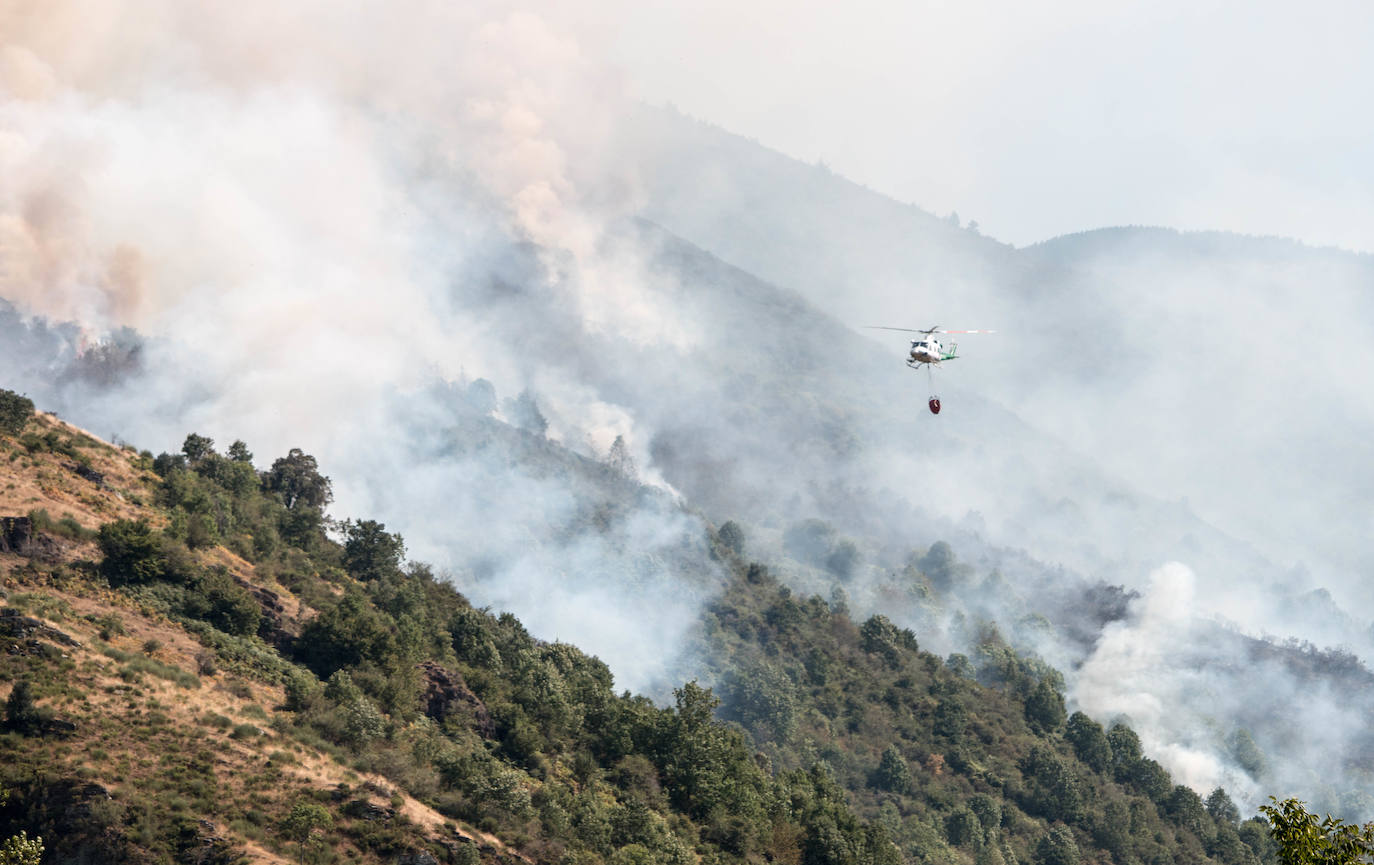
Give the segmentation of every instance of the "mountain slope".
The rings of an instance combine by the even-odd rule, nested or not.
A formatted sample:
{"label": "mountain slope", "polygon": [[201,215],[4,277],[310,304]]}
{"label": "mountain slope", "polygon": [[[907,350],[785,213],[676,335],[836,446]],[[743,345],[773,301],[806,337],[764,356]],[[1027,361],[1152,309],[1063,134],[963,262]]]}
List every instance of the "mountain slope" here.
{"label": "mountain slope", "polygon": [[[751,558],[782,565],[794,589],[828,598],[839,587],[860,616],[879,611],[943,654],[969,650],[979,619],[997,623],[1012,646],[1037,652],[1066,673],[1069,698],[1104,714],[1128,712],[1134,691],[1079,688],[1079,665],[1114,663],[1099,652],[1104,632],[1147,642],[1162,624],[1146,615],[1155,602],[1145,574],[1184,553],[1206,585],[1219,574],[1269,584],[1285,575],[1252,550],[1199,520],[1187,506],[1145,497],[1009,411],[967,389],[945,391],[950,410],[935,419],[924,412],[910,373],[890,354],[787,289],[769,284],[646,222],[620,224],[603,240],[609,258],[637,260],[640,300],[679,329],[673,339],[644,339],[570,319],[565,304],[580,276],[556,271],[536,248],[512,244],[488,278],[455,286],[455,299],[487,314],[489,331],[513,340],[538,333],[538,351],[520,353],[546,383],[510,399],[479,379],[387,390],[330,425],[326,462],[346,467],[340,486],[349,510],[405,527],[410,547],[479,602],[511,610],[538,633],[571,640],[609,663],[619,681],[665,700],[672,685],[701,673],[700,660],[683,652],[693,620],[723,579],[702,541],[706,522],[743,524]],[[130,423],[183,415],[229,419],[235,402],[196,376],[198,362],[165,363],[167,339],[51,354],[59,373],[34,382],[95,423],[110,424],[109,406]],[[1202,703],[1197,709],[1158,714],[1140,726],[1148,745],[1163,758],[1201,748],[1207,770],[1187,780],[1201,788],[1242,783],[1246,796],[1264,793],[1236,764],[1224,740],[1245,724]],[[943,540],[961,563],[939,603],[893,590],[893,579]],[[612,417],[657,494],[607,479],[587,422]],[[1208,686],[1248,694],[1250,681],[1231,653],[1208,667],[1222,677]],[[1233,642],[1202,639],[1215,624],[1194,622],[1196,609],[1172,608],[1170,627],[1231,651]],[[1340,736],[1296,772],[1306,785],[1309,765],[1338,765],[1345,741]],[[1105,675],[1101,682],[1188,682],[1189,670],[1171,665],[1167,677]],[[1254,731],[1267,751],[1286,746],[1287,733]],[[62,329],[14,319],[10,329],[57,334]],[[164,409],[140,416],[135,407],[150,393]],[[1296,609],[1295,594],[1276,593],[1275,605]],[[1287,677],[1285,691],[1305,687],[1302,677]],[[1222,731],[1219,737],[1196,735],[1198,726]]]}
{"label": "mountain slope", "polygon": [[[7,716],[3,786],[9,791],[5,824],[44,836],[48,854],[62,861],[235,861],[292,862],[279,824],[295,805],[322,797],[335,817],[331,843],[356,856],[377,843],[367,815],[386,813],[386,843],[397,848],[477,844],[499,859],[505,846],[472,828],[462,829],[378,774],[349,765],[338,752],[273,721],[284,699],[281,675],[292,666],[260,640],[235,636],[176,616],[169,620],[165,596],[111,590],[95,570],[102,556],[94,531],[106,523],[138,518],[168,527],[176,518],[155,505],[162,483],[145,456],[108,445],[51,416],[39,415],[21,441],[1,439],[0,511],[7,515],[3,565],[5,604],[0,630],[7,652],[3,672],[12,696],[19,682],[30,688],[39,710],[32,729],[16,723],[13,698]],[[218,590],[276,628],[297,628],[307,609],[272,574],[219,547],[188,551],[182,566],[220,578]]]}
{"label": "mountain slope", "polygon": [[[757,564],[745,564],[723,531],[707,539],[730,580],[699,629],[702,652],[727,697],[724,712],[749,730],[712,721],[713,696],[693,682],[677,689],[672,710],[613,691],[606,666],[566,644],[541,642],[511,616],[480,611],[418,564],[401,567],[403,542],[372,521],[345,523],[341,545],[320,534],[321,475],[297,452],[253,472],[240,442],[222,456],[203,437],[188,436],[183,455],[141,455],[106,445],[41,415],[22,439],[5,438],[3,510],[15,510],[26,478],[46,478],[45,491],[24,501],[54,508],[79,489],[55,474],[68,450],[109,472],[86,498],[92,510],[140,500],[131,515],[166,527],[122,518],[102,524],[97,538],[76,519],[42,527],[1,555],[5,582],[3,678],[11,682],[6,713],[3,832],[43,833],[52,855],[65,859],[272,861],[318,853],[364,861],[795,862],[810,865],[882,865],[904,861],[1064,861],[1063,856],[1176,857],[1250,864],[1270,852],[1259,823],[1237,824],[1219,793],[1215,813],[1132,748],[1133,732],[1114,727],[1120,766],[1111,778],[1081,759],[1076,729],[1104,731],[1077,717],[1067,728],[1054,672],[1018,656],[987,629],[978,656],[941,662],[880,615],[857,627],[839,602],[795,597]],[[482,422],[451,430],[455,447],[478,445],[501,432]],[[1128,834],[1111,834],[1112,807],[1136,814]],[[205,532],[214,532],[245,555],[236,555]]]}

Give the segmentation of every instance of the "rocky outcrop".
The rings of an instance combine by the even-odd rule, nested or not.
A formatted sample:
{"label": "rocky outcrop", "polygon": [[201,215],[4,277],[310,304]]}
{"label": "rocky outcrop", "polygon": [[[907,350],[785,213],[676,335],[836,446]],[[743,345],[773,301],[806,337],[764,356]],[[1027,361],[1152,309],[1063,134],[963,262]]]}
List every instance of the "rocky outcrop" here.
{"label": "rocky outcrop", "polygon": [[50,626],[41,620],[23,615],[16,609],[6,607],[0,609],[0,637],[8,637],[16,641],[44,640],[73,648],[80,648],[79,642],[64,632]]}
{"label": "rocky outcrop", "polygon": [[39,533],[35,530],[31,519],[25,516],[0,517],[0,553],[11,553],[44,561],[59,561],[62,555],[62,547],[51,536]]}
{"label": "rocky outcrop", "polygon": [[26,516],[0,517],[0,553],[8,552],[23,555],[28,554],[33,538],[33,528],[31,519]]}
{"label": "rocky outcrop", "polygon": [[440,722],[452,715],[458,715],[466,718],[474,730],[484,737],[489,738],[494,735],[495,726],[487,707],[468,687],[460,674],[449,670],[432,661],[425,661],[418,666],[423,677],[422,710],[429,717]]}
{"label": "rocky outcrop", "polygon": [[40,733],[45,736],[50,736],[60,738],[68,738],[77,732],[77,725],[73,722],[66,719],[52,717],[40,719],[39,726]]}
{"label": "rocky outcrop", "polygon": [[99,488],[104,489],[106,485],[103,474],[87,465],[78,463],[67,466],[79,476],[94,483]]}
{"label": "rocky outcrop", "polygon": [[238,575],[233,575],[234,582],[248,592],[258,604],[261,610],[262,618],[258,631],[259,636],[270,645],[282,652],[288,651],[299,634],[299,626],[289,618],[286,607],[277,593],[249,581]]}
{"label": "rocky outcrop", "polygon": [[356,799],[346,803],[341,810],[348,816],[369,822],[386,822],[392,820],[395,815],[394,810],[365,799]]}
{"label": "rocky outcrop", "polygon": [[11,785],[8,816],[14,817],[18,825],[27,826],[30,836],[42,836],[46,849],[43,861],[88,863],[101,862],[141,862],[123,835],[121,806],[113,800],[109,789],[99,784],[40,775]]}
{"label": "rocky outcrop", "polygon": [[217,829],[214,823],[205,819],[199,819],[192,823],[184,824],[178,840],[180,860],[195,865],[233,865],[241,860],[240,851],[227,839],[217,834]]}

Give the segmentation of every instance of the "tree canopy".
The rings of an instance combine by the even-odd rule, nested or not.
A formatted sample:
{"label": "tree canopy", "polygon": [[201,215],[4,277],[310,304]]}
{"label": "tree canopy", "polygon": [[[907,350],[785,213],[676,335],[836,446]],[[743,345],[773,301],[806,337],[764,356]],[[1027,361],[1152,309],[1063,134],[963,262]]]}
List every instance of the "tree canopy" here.
{"label": "tree canopy", "polygon": [[1358,826],[1328,815],[1324,819],[1306,810],[1304,803],[1292,797],[1281,801],[1271,796],[1271,804],[1260,806],[1260,811],[1268,818],[1271,833],[1278,846],[1278,858],[1281,865],[1355,865],[1367,862],[1374,856],[1374,823]]}
{"label": "tree canopy", "polygon": [[316,458],[305,453],[300,448],[292,448],[287,456],[275,460],[264,479],[265,488],[279,495],[287,508],[293,510],[299,507],[320,509],[332,502],[332,487],[330,479],[320,473]]}
{"label": "tree canopy", "polygon": [[9,390],[0,389],[0,434],[15,436],[19,435],[30,420],[34,416],[35,406],[31,399]]}

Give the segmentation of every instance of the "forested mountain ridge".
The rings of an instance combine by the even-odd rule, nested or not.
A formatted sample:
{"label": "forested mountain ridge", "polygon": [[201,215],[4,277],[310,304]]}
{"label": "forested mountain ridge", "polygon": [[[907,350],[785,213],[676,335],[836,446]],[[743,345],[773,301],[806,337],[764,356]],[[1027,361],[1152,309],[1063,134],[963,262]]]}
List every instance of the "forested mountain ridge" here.
{"label": "forested mountain ridge", "polygon": [[[699,626],[700,647],[717,678],[723,703],[694,681],[677,688],[672,709],[614,690],[606,665],[566,644],[543,642],[512,616],[476,609],[422,565],[406,564],[403,537],[370,520],[349,521],[326,532],[330,482],[310,455],[295,450],[260,471],[242,441],[220,452],[208,438],[189,435],[180,454],[157,455],[112,447],[49,416],[37,415],[16,434],[0,434],[0,509],[19,519],[6,522],[3,679],[8,682],[1,833],[42,834],[51,861],[276,861],[293,856],[324,861],[525,861],[541,863],[766,862],[813,865],[881,865],[898,862],[1267,861],[1269,847],[1260,823],[1242,823],[1223,792],[1203,801],[1142,755],[1133,732],[1065,714],[1057,673],[1010,650],[989,625],[975,657],[940,658],[919,650],[919,636],[876,616],[855,623],[842,599],[797,596],[747,558],[739,526],[723,526],[705,538],[728,583]],[[939,590],[916,568],[912,590]]]}

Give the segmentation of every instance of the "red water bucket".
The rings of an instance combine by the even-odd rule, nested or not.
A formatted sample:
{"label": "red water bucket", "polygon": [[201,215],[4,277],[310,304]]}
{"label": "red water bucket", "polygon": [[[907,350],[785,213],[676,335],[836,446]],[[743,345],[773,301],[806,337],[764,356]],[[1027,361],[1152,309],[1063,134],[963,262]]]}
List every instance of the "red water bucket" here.
{"label": "red water bucket", "polygon": [[928,401],[929,410],[934,414],[938,415],[941,409],[941,403],[939,397],[931,397]]}

